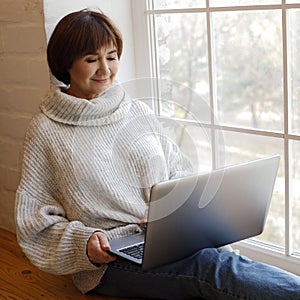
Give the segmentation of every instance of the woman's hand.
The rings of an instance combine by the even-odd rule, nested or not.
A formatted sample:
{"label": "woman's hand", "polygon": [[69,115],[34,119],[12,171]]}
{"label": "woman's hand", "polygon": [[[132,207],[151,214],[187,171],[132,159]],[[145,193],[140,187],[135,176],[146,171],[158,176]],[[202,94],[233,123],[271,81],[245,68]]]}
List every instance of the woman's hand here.
{"label": "woman's hand", "polygon": [[87,254],[91,262],[96,263],[100,263],[100,264],[112,262],[112,261],[117,260],[115,256],[109,254],[110,246],[107,238],[103,233],[99,232],[94,232],[88,241],[87,246]]}
{"label": "woman's hand", "polygon": [[148,217],[148,207],[145,211],[143,218],[140,220],[140,224],[142,227],[146,227],[147,225],[147,223],[148,219],[147,221]]}

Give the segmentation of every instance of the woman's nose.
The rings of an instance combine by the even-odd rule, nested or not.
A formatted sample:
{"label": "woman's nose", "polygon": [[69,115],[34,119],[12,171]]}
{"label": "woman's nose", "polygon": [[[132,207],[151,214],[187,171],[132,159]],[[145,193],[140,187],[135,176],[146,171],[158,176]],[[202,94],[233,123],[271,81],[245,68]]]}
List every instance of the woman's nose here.
{"label": "woman's nose", "polygon": [[100,61],[99,66],[97,72],[100,73],[104,74],[108,74],[110,73],[110,69],[108,64],[106,64],[108,63],[104,61]]}

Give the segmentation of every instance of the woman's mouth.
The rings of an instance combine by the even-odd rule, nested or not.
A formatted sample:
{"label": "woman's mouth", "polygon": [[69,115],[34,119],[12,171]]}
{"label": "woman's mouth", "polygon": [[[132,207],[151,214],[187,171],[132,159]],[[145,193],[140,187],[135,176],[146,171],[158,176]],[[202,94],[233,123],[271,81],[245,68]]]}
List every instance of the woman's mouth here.
{"label": "woman's mouth", "polygon": [[107,83],[109,79],[107,78],[103,79],[91,79],[94,81],[98,83],[102,83],[103,85],[103,83]]}

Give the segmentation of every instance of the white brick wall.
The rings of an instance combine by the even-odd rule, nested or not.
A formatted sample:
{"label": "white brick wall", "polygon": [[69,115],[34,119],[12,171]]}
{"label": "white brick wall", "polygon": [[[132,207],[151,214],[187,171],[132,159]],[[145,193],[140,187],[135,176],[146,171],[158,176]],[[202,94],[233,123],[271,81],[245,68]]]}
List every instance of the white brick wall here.
{"label": "white brick wall", "polygon": [[22,157],[22,147],[24,136],[28,123],[32,117],[38,110],[38,105],[49,86],[49,76],[45,53],[46,49],[46,39],[44,29],[43,0],[1,0],[0,3],[0,227],[14,231],[14,214],[15,192],[19,182]]}

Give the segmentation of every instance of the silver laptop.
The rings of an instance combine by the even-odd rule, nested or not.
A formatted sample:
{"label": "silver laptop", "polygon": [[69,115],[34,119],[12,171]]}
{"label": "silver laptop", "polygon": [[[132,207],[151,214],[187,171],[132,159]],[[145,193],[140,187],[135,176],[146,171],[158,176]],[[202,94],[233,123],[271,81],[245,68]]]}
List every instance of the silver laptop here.
{"label": "silver laptop", "polygon": [[262,233],[270,203],[277,174],[280,157],[278,155],[219,169],[206,173],[171,180],[159,183],[152,187],[149,206],[147,227],[143,233],[110,241],[111,252],[141,265],[144,270],[170,263],[187,257],[204,248],[218,247],[258,235]]}

